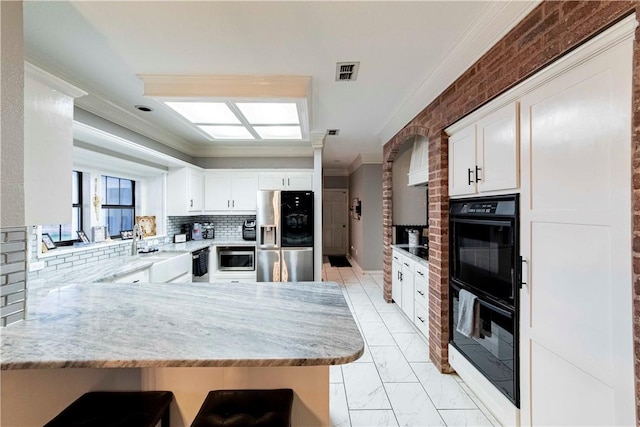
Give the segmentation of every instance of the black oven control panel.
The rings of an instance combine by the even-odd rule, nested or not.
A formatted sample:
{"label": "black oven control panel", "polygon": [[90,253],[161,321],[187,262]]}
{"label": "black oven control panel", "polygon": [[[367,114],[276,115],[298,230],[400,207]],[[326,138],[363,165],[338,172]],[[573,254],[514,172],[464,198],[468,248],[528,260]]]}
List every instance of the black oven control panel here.
{"label": "black oven control panel", "polygon": [[486,213],[493,214],[497,211],[497,206],[499,202],[485,202],[483,203],[471,203],[463,205],[460,213]]}

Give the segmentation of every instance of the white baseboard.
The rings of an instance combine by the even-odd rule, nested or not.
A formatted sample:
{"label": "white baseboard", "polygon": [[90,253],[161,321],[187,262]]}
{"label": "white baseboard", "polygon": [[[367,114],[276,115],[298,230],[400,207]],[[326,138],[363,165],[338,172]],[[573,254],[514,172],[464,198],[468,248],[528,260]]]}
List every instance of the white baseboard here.
{"label": "white baseboard", "polygon": [[482,402],[492,414],[500,422],[502,426],[520,426],[520,410],[510,401],[492,384],[455,348],[449,344],[448,348],[450,365]]}

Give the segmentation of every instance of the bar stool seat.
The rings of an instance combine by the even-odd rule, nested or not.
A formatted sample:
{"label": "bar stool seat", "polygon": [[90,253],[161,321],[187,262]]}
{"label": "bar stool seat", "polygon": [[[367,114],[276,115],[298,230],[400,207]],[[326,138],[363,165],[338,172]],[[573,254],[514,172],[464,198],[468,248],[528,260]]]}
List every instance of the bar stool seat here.
{"label": "bar stool seat", "polygon": [[190,427],[215,427],[219,426],[230,427],[290,427],[293,396],[293,389],[273,389],[271,390],[217,390],[209,392],[193,422]]}
{"label": "bar stool seat", "polygon": [[169,410],[173,397],[173,393],[169,391],[146,391],[142,392],[88,392],[81,396],[43,427],[155,427],[160,420],[162,427],[169,427]]}

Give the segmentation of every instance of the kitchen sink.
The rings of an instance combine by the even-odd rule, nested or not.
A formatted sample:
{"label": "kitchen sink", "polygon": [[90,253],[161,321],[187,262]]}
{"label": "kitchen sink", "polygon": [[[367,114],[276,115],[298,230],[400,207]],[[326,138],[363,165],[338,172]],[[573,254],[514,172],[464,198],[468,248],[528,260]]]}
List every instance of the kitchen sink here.
{"label": "kitchen sink", "polygon": [[141,254],[137,256],[142,260],[148,260],[154,262],[149,270],[150,274],[150,282],[155,283],[161,283],[170,282],[177,278],[186,274],[190,276],[192,272],[192,256],[190,252],[185,253],[167,252],[157,252],[150,254]]}

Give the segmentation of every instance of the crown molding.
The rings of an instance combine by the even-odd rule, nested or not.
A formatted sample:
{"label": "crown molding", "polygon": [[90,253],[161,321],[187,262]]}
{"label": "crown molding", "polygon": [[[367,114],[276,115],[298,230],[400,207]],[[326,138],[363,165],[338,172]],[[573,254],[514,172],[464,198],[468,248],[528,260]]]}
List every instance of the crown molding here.
{"label": "crown molding", "polygon": [[378,136],[382,146],[391,139],[461,75],[468,69],[540,3],[542,0],[534,0],[523,2],[489,2],[473,23],[454,45],[449,54],[430,75],[428,75],[418,89],[404,101],[402,105],[379,132]]}
{"label": "crown molding", "polygon": [[329,169],[323,168],[323,176],[349,176],[349,172],[348,170],[343,168],[339,169]]}
{"label": "crown molding", "polygon": [[29,62],[25,61],[24,64],[24,69],[25,77],[28,77],[45,85],[48,87],[63,93],[71,97],[76,98],[82,97],[88,95],[87,92],[48,72],[41,68]]}
{"label": "crown molding", "polygon": [[226,145],[211,145],[196,147],[194,157],[286,157],[313,157],[313,149],[310,145],[302,146],[262,146],[240,146],[234,147]]}

